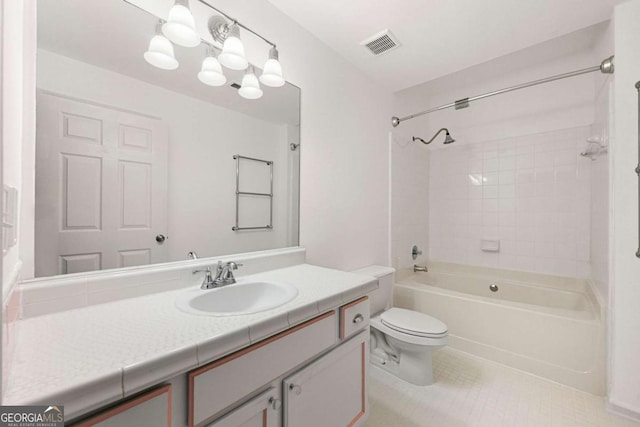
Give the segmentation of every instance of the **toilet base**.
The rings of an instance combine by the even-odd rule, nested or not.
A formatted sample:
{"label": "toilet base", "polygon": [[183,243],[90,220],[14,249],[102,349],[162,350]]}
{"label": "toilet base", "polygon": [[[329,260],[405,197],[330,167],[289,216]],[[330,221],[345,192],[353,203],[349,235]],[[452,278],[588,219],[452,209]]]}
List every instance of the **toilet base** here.
{"label": "toilet base", "polygon": [[383,352],[373,349],[370,355],[370,363],[409,383],[421,386],[431,385],[434,381],[432,365],[432,351],[430,350],[417,353],[413,353],[401,351],[397,361],[392,358],[386,357]]}

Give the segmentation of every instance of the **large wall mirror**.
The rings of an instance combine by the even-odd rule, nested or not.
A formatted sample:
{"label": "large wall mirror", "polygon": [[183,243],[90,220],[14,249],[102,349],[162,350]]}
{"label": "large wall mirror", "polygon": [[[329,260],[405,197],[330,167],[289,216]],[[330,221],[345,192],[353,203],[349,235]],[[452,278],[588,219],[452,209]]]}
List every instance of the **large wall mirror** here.
{"label": "large wall mirror", "polygon": [[155,68],[143,59],[158,18],[122,0],[57,0],[38,2],[37,119],[35,191],[35,277],[39,277],[185,260],[192,251],[203,257],[287,247],[298,245],[300,89],[288,83],[278,88],[264,87],[261,99],[249,100],[240,97],[234,84],[241,84],[243,72],[224,69],[227,81],[223,87],[207,87],[196,78],[208,50],[205,44],[193,48],[173,47],[180,67],[171,71]]}

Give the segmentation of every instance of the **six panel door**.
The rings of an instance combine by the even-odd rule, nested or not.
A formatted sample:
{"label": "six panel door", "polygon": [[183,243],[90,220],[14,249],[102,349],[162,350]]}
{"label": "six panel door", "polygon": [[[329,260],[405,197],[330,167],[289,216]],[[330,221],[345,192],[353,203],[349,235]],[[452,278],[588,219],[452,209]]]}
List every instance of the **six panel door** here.
{"label": "six panel door", "polygon": [[168,134],[166,125],[158,119],[67,98],[39,91],[37,101],[36,196],[35,219],[35,276],[46,276],[157,263],[167,261],[166,243],[156,241],[156,235],[167,234],[167,156]]}

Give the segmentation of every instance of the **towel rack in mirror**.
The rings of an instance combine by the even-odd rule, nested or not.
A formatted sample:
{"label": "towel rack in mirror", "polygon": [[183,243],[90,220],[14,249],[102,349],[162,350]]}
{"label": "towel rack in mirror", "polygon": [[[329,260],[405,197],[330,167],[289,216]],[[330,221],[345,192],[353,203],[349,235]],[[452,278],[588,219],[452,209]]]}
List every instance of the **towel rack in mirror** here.
{"label": "towel rack in mirror", "polygon": [[[273,161],[260,159],[238,155],[234,155],[233,157],[236,161],[236,190],[235,194],[236,202],[235,225],[232,227],[232,231],[252,230],[269,229],[273,229]],[[270,181],[269,186],[269,193],[240,191],[240,159],[256,162],[260,162],[266,164],[269,168],[269,177]],[[264,226],[257,226],[241,227],[239,223],[240,201],[240,196],[248,196],[269,197],[269,223]]]}

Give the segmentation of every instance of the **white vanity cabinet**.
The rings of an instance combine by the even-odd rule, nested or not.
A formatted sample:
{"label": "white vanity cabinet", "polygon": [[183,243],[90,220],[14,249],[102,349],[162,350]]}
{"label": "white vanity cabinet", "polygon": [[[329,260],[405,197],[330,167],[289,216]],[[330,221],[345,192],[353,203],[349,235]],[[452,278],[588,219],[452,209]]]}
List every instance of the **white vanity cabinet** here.
{"label": "white vanity cabinet", "polygon": [[74,427],[121,427],[125,426],[148,427],[171,427],[172,409],[171,385],[166,385],[139,395],[131,399],[116,405],[84,420],[72,425]]}
{"label": "white vanity cabinet", "polygon": [[284,427],[322,427],[333,426],[337,427],[356,426],[362,424],[367,410],[367,394],[366,389],[368,358],[368,332],[364,331],[311,364],[284,380]]}
{"label": "white vanity cabinet", "polygon": [[189,373],[188,427],[273,427],[277,426],[298,427],[348,427],[361,425],[367,417],[367,388],[369,301],[364,297],[324,314]]}

